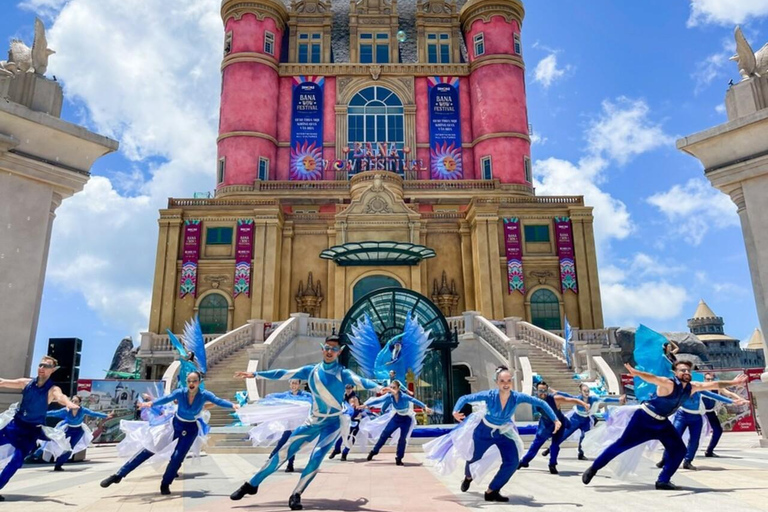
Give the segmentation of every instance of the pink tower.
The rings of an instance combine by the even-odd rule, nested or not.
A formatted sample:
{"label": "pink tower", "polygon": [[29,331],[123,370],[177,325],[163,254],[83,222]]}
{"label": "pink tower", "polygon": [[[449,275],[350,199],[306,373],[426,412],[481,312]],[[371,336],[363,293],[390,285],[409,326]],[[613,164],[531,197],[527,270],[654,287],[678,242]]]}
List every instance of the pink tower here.
{"label": "pink tower", "polygon": [[474,141],[474,167],[478,177],[493,177],[504,183],[531,184],[530,146],[523,59],[522,55],[521,32],[524,10],[520,0],[470,0],[461,10],[460,17],[470,62],[470,86],[471,122]]}
{"label": "pink tower", "polygon": [[283,37],[288,19],[288,14],[282,2],[271,0],[244,1],[240,0],[223,0],[221,12],[225,28],[224,57],[222,63],[222,80],[218,151],[217,187],[229,185],[253,185],[260,172],[269,174],[270,168],[276,166],[277,154],[277,130],[279,81],[278,72]]}

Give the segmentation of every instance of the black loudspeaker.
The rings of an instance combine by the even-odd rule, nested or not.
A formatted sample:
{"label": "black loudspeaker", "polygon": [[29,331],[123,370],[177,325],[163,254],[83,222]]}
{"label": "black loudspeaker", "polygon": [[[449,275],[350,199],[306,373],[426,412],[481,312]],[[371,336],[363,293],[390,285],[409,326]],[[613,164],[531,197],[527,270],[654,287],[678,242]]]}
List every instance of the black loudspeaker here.
{"label": "black loudspeaker", "polygon": [[77,338],[49,338],[48,349],[47,354],[57,360],[60,368],[53,374],[52,378],[55,384],[60,387],[66,396],[70,397],[77,391],[77,382],[79,378],[79,368],[81,360],[82,340]]}

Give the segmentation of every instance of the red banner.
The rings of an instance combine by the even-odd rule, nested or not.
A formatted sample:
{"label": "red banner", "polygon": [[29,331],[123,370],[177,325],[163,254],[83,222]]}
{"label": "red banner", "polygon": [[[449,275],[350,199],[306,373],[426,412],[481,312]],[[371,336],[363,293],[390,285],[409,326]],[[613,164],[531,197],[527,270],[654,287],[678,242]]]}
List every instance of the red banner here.
{"label": "red banner", "polygon": [[518,290],[524,296],[525,292],[524,277],[522,259],[522,246],[520,232],[520,223],[518,218],[503,218],[504,231],[504,235],[508,274],[508,294]]}
{"label": "red banner", "polygon": [[200,250],[200,244],[202,232],[201,220],[186,220],[184,227],[184,236],[182,262],[182,269],[180,281],[180,299],[190,293],[194,298],[196,295],[196,283],[197,277],[196,273]]}
{"label": "red banner", "polygon": [[250,298],[250,286],[252,253],[253,245],[254,223],[253,219],[238,219],[237,224],[236,253],[236,263],[234,281],[234,298],[243,293]]}
{"label": "red banner", "polygon": [[561,289],[564,294],[568,289],[578,294],[575,264],[575,255],[571,223],[569,217],[555,217],[554,222],[556,244],[560,270]]}

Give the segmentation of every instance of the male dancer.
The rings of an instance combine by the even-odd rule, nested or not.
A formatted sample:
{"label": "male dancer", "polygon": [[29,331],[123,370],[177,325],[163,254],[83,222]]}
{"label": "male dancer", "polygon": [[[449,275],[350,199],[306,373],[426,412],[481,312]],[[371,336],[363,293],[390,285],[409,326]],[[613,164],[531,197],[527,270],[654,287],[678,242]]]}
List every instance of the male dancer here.
{"label": "male dancer", "polygon": [[547,403],[563,426],[563,429],[555,430],[553,420],[546,414],[541,415],[535,438],[525,456],[520,460],[519,468],[527,468],[545,441],[551,437],[552,441],[549,450],[549,470],[551,474],[559,474],[556,467],[561,443],[567,438],[563,434],[571,428],[570,422],[559,409],[559,405],[563,403],[573,403],[588,410],[589,405],[580,399],[557,395],[549,392],[549,388],[546,382],[542,381],[537,384],[537,394],[539,399]]}
{"label": "male dancer", "polygon": [[347,438],[348,444],[342,449],[343,440],[340,436],[335,445],[333,450],[329,456],[329,459],[332,459],[341,452],[341,460],[346,461],[351,446],[355,444],[360,428],[360,421],[365,417],[370,414],[365,405],[361,405],[357,396],[353,394],[346,400],[349,405],[349,409],[346,413],[350,416],[350,430]]}
{"label": "male dancer", "polygon": [[582,474],[582,480],[585,485],[590,483],[595,474],[617,456],[630,449],[652,440],[658,440],[663,444],[668,453],[664,466],[655,484],[656,490],[676,490],[680,488],[671,482],[671,478],[678,468],[686,453],[685,445],[674,427],[667,418],[674,413],[693,392],[723,388],[733,385],[743,385],[747,380],[747,375],[742,375],[731,381],[709,382],[700,383],[692,382],[692,364],[687,361],[676,361],[673,367],[674,377],[668,378],[637,370],[629,364],[624,364],[630,374],[658,387],[656,393],[635,411],[621,436],[603,451],[589,468]]}
{"label": "male dancer", "polygon": [[[722,435],[723,431],[718,415],[715,411],[716,405],[716,400],[703,396],[702,400],[705,410],[705,415],[712,429],[712,435],[708,446],[705,452],[705,457],[720,457],[714,451]],[[714,391],[714,393],[719,393],[734,400],[743,400],[743,397],[726,389],[722,389],[718,391]],[[705,375],[705,382],[711,382],[716,380],[714,373],[708,372]]]}
{"label": "male dancer", "polygon": [[321,363],[291,370],[271,370],[259,372],[237,372],[235,378],[261,378],[273,380],[298,379],[307,380],[313,397],[312,412],[308,422],[295,430],[286,444],[276,455],[269,458],[259,472],[241,486],[229,497],[233,500],[240,500],[247,494],[257,494],[260,483],[279,468],[289,458],[294,455],[306,444],[318,440],[312,451],[310,458],[293,493],[289,499],[289,507],[293,510],[302,510],[301,495],[317,474],[320,464],[340,434],[341,424],[340,416],[344,413],[342,400],[346,383],[379,391],[383,389],[375,382],[361,377],[340,365],[338,358],[342,349],[339,336],[332,335],[327,337],[322,348],[323,359]]}
{"label": "male dancer", "polygon": [[[289,382],[290,390],[285,392],[268,394],[266,398],[271,398],[287,400],[305,401],[312,404],[312,394],[301,389],[301,379],[291,379]],[[285,430],[274,449],[270,454],[270,458],[275,456],[281,448],[285,445],[293,431],[291,430]],[[288,463],[285,472],[287,473],[294,472],[295,455],[288,459]]]}
{"label": "male dancer", "polygon": [[[43,430],[48,406],[51,402],[55,401],[71,410],[76,410],[80,407],[64,395],[59,387],[54,385],[51,376],[58,368],[57,360],[49,356],[44,356],[39,363],[36,378],[0,379],[0,388],[22,390],[22,399],[11,421],[0,432],[0,446],[11,444],[14,450],[12,457],[0,474],[0,490],[4,487],[15,473],[22,465],[25,458],[35,450],[38,440],[43,441],[48,439]],[[4,497],[0,496],[0,501],[4,501]]]}

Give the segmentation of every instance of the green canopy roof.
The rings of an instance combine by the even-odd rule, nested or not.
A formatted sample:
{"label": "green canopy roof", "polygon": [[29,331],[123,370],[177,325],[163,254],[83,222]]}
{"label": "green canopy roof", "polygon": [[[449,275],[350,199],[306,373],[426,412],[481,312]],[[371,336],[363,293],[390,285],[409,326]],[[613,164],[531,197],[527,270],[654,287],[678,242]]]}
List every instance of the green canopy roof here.
{"label": "green canopy roof", "polygon": [[408,243],[387,241],[383,242],[368,241],[364,242],[353,242],[331,247],[321,252],[320,257],[324,259],[330,259],[341,266],[349,266],[406,265],[411,266],[416,265],[424,259],[432,258],[437,255],[433,249],[420,245]]}

